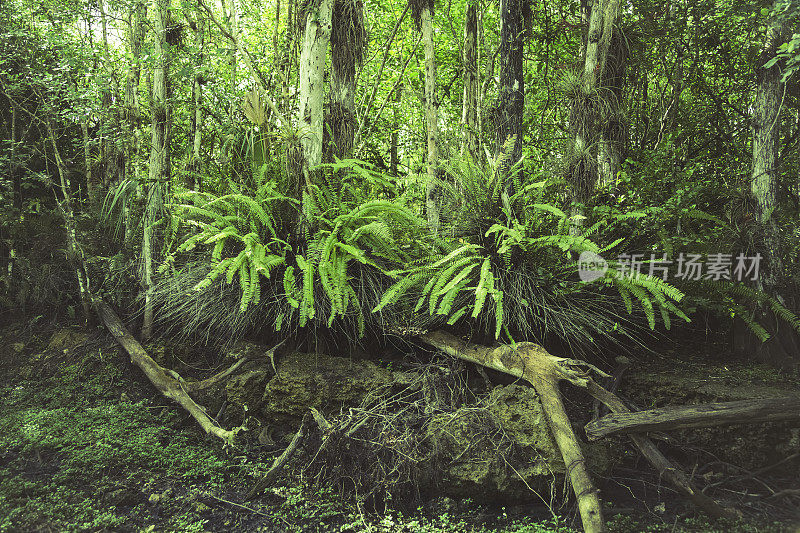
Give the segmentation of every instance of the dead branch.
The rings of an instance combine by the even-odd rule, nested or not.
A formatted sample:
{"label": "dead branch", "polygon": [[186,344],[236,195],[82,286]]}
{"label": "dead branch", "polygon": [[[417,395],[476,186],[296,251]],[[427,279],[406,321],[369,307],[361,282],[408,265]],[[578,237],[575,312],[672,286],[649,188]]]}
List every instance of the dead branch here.
{"label": "dead branch", "polygon": [[229,431],[221,427],[208,415],[206,411],[191,398],[184,387],[184,382],[177,374],[162,367],[151,358],[140,344],[126,329],[117,315],[107,304],[97,297],[92,297],[92,304],[95,310],[110,332],[131,357],[131,361],[140,368],[155,387],[165,396],[175,401],[190,413],[190,414],[208,434],[212,434],[220,438],[228,444],[233,444],[236,434],[240,428]]}
{"label": "dead branch", "polygon": [[421,336],[422,340],[450,355],[524,379],[532,385],[539,395],[551,430],[562,455],[576,497],[584,531],[592,533],[606,531],[597,490],[594,485],[586,468],[584,456],[565,411],[558,386],[559,381],[566,380],[585,388],[588,378],[586,374],[575,369],[576,366],[587,366],[578,361],[554,357],[540,346],[532,343],[519,343],[514,346],[504,346],[492,348],[470,344],[446,332],[434,331]]}
{"label": "dead branch", "polygon": [[800,398],[794,397],[770,398],[667,407],[627,413],[622,412],[610,414],[588,423],[585,427],[588,438],[593,441],[606,436],[621,433],[660,431],[759,422],[770,422],[790,420],[800,420]]}
{"label": "dead branch", "polygon": [[261,494],[265,488],[269,486],[278,476],[289,459],[293,456],[304,436],[311,414],[306,412],[299,428],[289,445],[280,456],[275,459],[272,465],[265,475],[256,483],[246,496],[246,500],[250,500]]}
{"label": "dead branch", "polygon": [[[183,383],[183,388],[188,392],[194,392],[204,390],[212,387],[224,381],[243,365],[248,362],[257,359],[256,354],[248,353],[226,369],[210,377],[200,381],[192,381]],[[269,358],[273,363],[274,369],[274,352],[284,345],[286,341],[285,339],[268,350],[263,356]]]}

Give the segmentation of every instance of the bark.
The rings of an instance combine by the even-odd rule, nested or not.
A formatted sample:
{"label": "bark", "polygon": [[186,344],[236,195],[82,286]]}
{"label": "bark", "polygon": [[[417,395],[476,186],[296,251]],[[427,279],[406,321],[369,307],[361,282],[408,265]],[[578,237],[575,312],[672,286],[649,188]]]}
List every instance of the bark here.
{"label": "bark", "polygon": [[592,161],[598,158],[593,152],[599,134],[597,112],[595,97],[604,71],[612,37],[614,23],[620,8],[620,0],[591,0],[590,5],[590,14],[585,51],[585,59],[580,85],[573,90],[573,105],[570,118],[570,126],[573,131],[574,139],[568,173],[568,177],[572,187],[574,199],[580,203],[585,203],[593,191],[598,179],[596,165]]}
{"label": "bark", "polygon": [[332,137],[332,154],[341,159],[352,157],[356,123],[355,103],[356,81],[356,69],[361,64],[366,40],[364,27],[363,4],[362,0],[335,0],[332,17],[331,53],[332,61],[331,107],[329,113]]}
{"label": "bark", "polygon": [[165,396],[173,400],[187,410],[203,429],[207,433],[218,437],[228,444],[233,444],[239,428],[229,431],[219,426],[208,414],[205,409],[196,403],[184,389],[182,378],[173,372],[162,367],[151,358],[137,340],[128,332],[115,312],[100,299],[94,298],[92,302],[94,308],[98,315],[115,338],[131,357],[131,361],[140,368],[155,387]]}
{"label": "bark", "polygon": [[734,424],[748,424],[758,422],[770,422],[790,420],[800,420],[800,398],[794,397],[747,400],[660,408],[632,413],[621,413],[611,414],[590,422],[585,426],[587,437],[593,440],[620,433],[645,432],[695,428]]}
{"label": "bark", "polygon": [[143,269],[142,283],[145,291],[145,299],[143,323],[141,334],[144,340],[152,335],[153,317],[153,277],[154,233],[153,225],[156,221],[155,210],[161,201],[165,187],[169,180],[169,156],[168,95],[169,55],[166,29],[170,22],[169,0],[154,0],[155,20],[155,65],[153,71],[152,136],[152,141],[149,168],[149,189],[147,193],[147,205],[145,209],[142,251]]}
{"label": "bark", "polygon": [[432,2],[424,1],[424,5],[420,6],[420,25],[425,54],[425,88],[424,86],[426,123],[427,155],[426,209],[429,230],[438,235],[440,223],[440,213],[437,199],[439,188],[436,183],[438,167],[438,104],[436,98],[436,66],[432,19]]}
{"label": "bark", "polygon": [[471,345],[448,333],[437,331],[422,335],[422,340],[452,356],[521,378],[533,385],[540,397],[547,420],[565,463],[576,498],[585,532],[606,531],[597,490],[588,473],[582,451],[570,423],[561,398],[558,385],[559,381],[566,380],[584,387],[587,380],[581,373],[570,367],[575,361],[554,357],[540,346],[529,342],[517,343],[515,347],[507,346],[492,348]]}
{"label": "bark", "polygon": [[[500,52],[500,81],[496,125],[496,156],[504,155],[504,162],[500,171],[508,175],[509,169],[521,159],[522,136],[522,120],[524,108],[524,87],[523,54],[524,37],[523,0],[500,0],[501,19]],[[513,145],[507,145],[513,138]]]}
{"label": "bark", "polygon": [[322,159],[323,117],[323,94],[324,74],[327,51],[331,36],[333,0],[321,0],[317,11],[312,10],[307,14],[300,61],[299,84],[299,103],[297,121],[303,156],[302,171],[307,184],[310,183],[312,169],[320,164]]}
{"label": "bark", "polygon": [[463,70],[463,80],[464,88],[463,92],[461,125],[462,131],[461,156],[470,155],[475,162],[479,158],[479,146],[478,113],[477,107],[479,87],[477,52],[477,7],[475,3],[470,3],[467,8],[464,31]]}

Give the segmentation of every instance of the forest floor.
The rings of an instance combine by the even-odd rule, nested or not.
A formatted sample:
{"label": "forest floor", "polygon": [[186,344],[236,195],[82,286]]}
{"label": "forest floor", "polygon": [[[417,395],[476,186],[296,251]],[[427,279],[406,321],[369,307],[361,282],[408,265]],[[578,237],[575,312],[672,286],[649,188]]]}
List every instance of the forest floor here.
{"label": "forest floor", "polygon": [[[577,530],[574,505],[564,507],[562,519],[528,506],[491,507],[443,498],[432,499],[413,512],[376,513],[353,505],[331,490],[315,488],[291,476],[256,501],[244,501],[245,494],[281,450],[225,449],[218,440],[207,439],[187,415],[156,392],[103,329],[67,325],[40,317],[6,326],[0,332],[0,531],[238,531],[503,532],[507,533],[564,532]],[[787,520],[766,524],[762,518],[736,523],[715,522],[702,518],[647,511],[644,506],[611,516],[610,530],[620,532],[798,532],[797,524]]]}

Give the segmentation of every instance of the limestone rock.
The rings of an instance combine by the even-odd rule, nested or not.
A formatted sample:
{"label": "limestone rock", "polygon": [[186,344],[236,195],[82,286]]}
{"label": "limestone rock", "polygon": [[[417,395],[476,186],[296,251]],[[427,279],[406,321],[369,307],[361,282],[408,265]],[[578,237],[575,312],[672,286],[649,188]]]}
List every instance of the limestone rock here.
{"label": "limestone rock", "polygon": [[287,422],[296,423],[310,407],[314,407],[327,414],[338,413],[343,406],[358,406],[369,392],[392,383],[392,373],[368,361],[354,361],[348,358],[329,356],[320,354],[292,353],[279,362],[277,375],[270,380],[263,395],[262,414],[271,422]]}
{"label": "limestone rock", "polygon": [[452,413],[436,415],[427,427],[427,435],[435,449],[442,476],[438,489],[447,494],[458,497],[523,500],[535,497],[531,489],[548,493],[554,475],[563,475],[565,468],[556,444],[549,430],[541,404],[534,390],[520,385],[493,388],[485,407],[463,407]]}

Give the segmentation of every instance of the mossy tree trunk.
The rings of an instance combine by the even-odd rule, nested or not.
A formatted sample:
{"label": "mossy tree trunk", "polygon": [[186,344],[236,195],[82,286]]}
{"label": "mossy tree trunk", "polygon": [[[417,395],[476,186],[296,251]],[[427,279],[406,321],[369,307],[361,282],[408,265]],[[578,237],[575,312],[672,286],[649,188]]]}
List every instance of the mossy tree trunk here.
{"label": "mossy tree trunk", "polygon": [[464,33],[463,66],[463,82],[464,86],[462,104],[462,115],[461,120],[462,134],[461,153],[462,157],[468,154],[477,162],[479,154],[478,105],[479,80],[478,75],[477,50],[477,35],[478,29],[477,18],[477,4],[472,0],[468,5],[465,17]]}
{"label": "mossy tree trunk", "polygon": [[144,220],[142,251],[143,273],[142,280],[145,292],[144,314],[141,334],[144,339],[151,337],[153,324],[153,282],[154,230],[153,226],[157,219],[157,212],[161,207],[165,193],[164,189],[170,178],[169,133],[168,85],[169,81],[169,45],[167,41],[167,31],[170,24],[170,15],[169,0],[154,0],[155,22],[155,60],[153,72],[152,135],[149,173]]}

